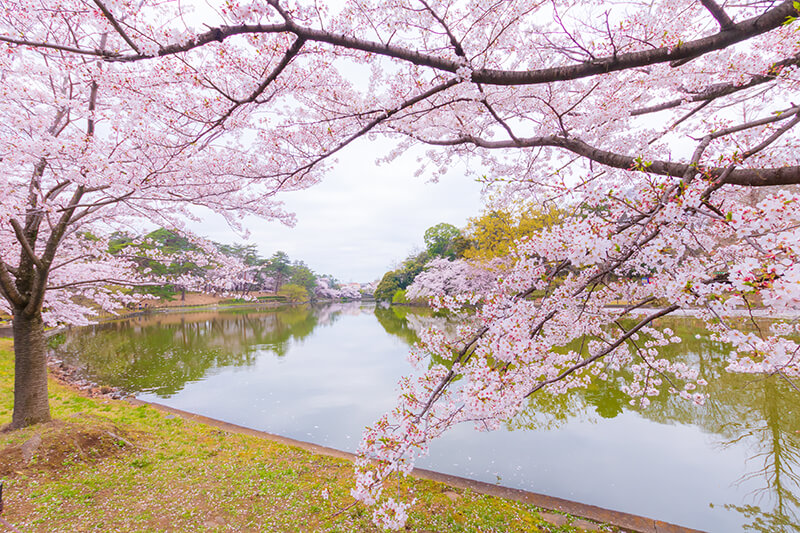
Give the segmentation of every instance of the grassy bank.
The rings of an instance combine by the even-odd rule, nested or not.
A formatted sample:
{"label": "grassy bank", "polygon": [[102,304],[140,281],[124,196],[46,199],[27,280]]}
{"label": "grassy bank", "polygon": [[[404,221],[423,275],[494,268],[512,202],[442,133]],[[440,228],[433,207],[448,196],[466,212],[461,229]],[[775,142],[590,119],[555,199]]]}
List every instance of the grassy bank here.
{"label": "grassy bank", "polygon": [[[55,422],[15,432],[0,433],[0,478],[5,480],[3,517],[22,531],[372,531],[368,509],[351,505],[352,470],[349,462],[312,453],[259,438],[226,432],[145,407],[137,407],[121,401],[88,398],[51,380],[50,397]],[[564,521],[530,506],[486,496],[428,481],[408,480],[407,488],[413,487],[417,500],[407,527],[415,531],[581,531],[567,525],[558,526],[546,521]],[[13,360],[10,341],[0,339],[0,426],[11,421],[12,404]]]}

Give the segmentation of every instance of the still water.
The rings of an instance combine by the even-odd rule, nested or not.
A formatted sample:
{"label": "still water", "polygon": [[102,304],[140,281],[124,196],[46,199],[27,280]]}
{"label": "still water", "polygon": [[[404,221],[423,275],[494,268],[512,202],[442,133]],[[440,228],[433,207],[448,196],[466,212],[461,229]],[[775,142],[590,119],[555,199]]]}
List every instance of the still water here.
{"label": "still water", "polygon": [[[499,431],[482,433],[464,425],[432,445],[430,455],[418,463],[421,467],[645,516],[713,532],[751,531],[800,532],[800,393],[778,378],[727,374],[724,369],[724,347],[707,340],[692,320],[676,319],[667,323],[684,340],[670,356],[698,365],[709,386],[710,400],[702,408],[669,395],[657,399],[646,409],[633,408],[613,388],[594,388],[564,397],[535,397],[527,410]],[[352,304],[277,309],[241,308],[153,315],[67,331],[56,339],[63,358],[84,369],[94,381],[123,388],[144,399],[272,433],[355,452],[362,429],[394,405],[396,380],[412,371],[405,355],[422,327],[447,325],[426,311]]]}

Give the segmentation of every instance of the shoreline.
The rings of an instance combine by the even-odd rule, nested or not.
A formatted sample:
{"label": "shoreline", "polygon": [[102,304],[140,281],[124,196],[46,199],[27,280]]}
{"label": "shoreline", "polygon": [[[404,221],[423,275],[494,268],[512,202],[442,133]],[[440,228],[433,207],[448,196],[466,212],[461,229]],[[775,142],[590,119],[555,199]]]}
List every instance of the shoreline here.
{"label": "shoreline", "polygon": [[[354,505],[350,493],[354,475],[350,461],[314,453],[298,447],[189,420],[153,407],[102,398],[94,399],[53,379],[49,381],[53,422],[0,434],[0,475],[5,481],[5,520],[25,531],[321,531],[379,531],[371,521],[370,509]],[[485,531],[610,531],[607,527],[572,516],[552,513],[532,505],[492,497],[430,481],[408,478],[400,481],[403,490],[416,490],[420,499],[408,515],[414,531],[463,531],[465,520]],[[13,347],[8,340],[0,342],[0,375],[7,376],[0,387],[2,422],[9,421],[12,403]]]}
{"label": "shoreline", "polygon": [[[415,478],[439,482],[460,489],[468,489],[480,494],[511,500],[617,527],[622,530],[640,533],[702,533],[702,531],[630,513],[600,507],[575,501],[505,486],[420,468],[414,468],[410,475]],[[165,413],[231,433],[253,436],[262,439],[299,448],[312,453],[346,460],[352,462],[357,458],[354,453],[266,432],[171,407],[160,403],[144,401],[121,389],[95,383],[83,375],[81,368],[70,365],[56,358],[51,350],[48,356],[48,368],[53,379],[76,393],[96,399],[118,400],[135,407],[148,406]],[[563,516],[552,513],[544,517],[556,526],[562,525]],[[591,522],[581,523],[587,531],[597,531]]]}
{"label": "shoreline", "polygon": [[[409,475],[415,478],[439,482],[451,487],[471,490],[477,493],[533,505],[544,509],[566,513],[570,515],[614,526],[626,531],[633,531],[639,533],[704,533],[703,531],[629,513],[599,507],[561,498],[467,478],[415,467]],[[357,458],[355,454],[337,449],[270,433],[193,413],[153,402],[148,402],[134,398],[125,400],[135,406],[145,405],[166,413],[209,426],[218,428],[230,433],[244,434],[299,448],[317,454],[353,461]],[[560,526],[558,515],[551,515],[553,525]],[[592,523],[576,524],[573,521],[572,526],[592,526]],[[593,531],[599,530],[584,528]]]}

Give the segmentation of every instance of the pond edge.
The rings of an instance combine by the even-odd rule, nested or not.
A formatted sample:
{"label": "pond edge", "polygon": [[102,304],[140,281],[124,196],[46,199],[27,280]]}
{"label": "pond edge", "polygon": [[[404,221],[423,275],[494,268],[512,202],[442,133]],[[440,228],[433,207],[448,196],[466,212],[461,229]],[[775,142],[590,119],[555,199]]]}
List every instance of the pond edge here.
{"label": "pond edge", "polygon": [[[413,477],[439,482],[456,488],[467,489],[482,494],[520,502],[551,510],[554,510],[612,525],[630,531],[641,533],[703,533],[702,531],[677,525],[646,517],[528,491],[414,467],[411,473]],[[356,454],[304,441],[281,436],[170,407],[159,403],[145,401],[134,398],[128,398],[124,400],[135,406],[149,406],[161,411],[177,415],[182,418],[218,428],[228,432],[248,435],[295,447],[317,454],[352,461],[356,459]]]}

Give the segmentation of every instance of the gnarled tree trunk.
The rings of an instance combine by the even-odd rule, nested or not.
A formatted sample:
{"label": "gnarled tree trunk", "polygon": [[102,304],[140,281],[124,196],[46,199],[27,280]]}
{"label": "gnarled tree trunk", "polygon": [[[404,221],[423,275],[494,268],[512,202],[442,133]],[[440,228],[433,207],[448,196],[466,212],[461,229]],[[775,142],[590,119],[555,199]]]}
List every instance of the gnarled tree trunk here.
{"label": "gnarled tree trunk", "polygon": [[41,311],[37,311],[31,316],[21,309],[14,309],[13,316],[13,325],[15,360],[14,403],[11,430],[38,423],[46,422],[51,420],[48,399],[46,354],[44,328]]}

